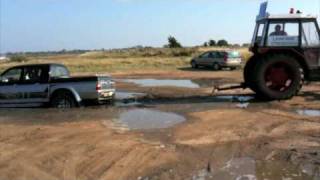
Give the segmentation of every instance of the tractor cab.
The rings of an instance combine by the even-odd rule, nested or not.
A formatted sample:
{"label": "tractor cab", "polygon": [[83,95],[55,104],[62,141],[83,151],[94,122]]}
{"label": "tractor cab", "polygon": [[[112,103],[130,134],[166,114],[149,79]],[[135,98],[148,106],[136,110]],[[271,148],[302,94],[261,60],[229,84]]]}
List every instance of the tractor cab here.
{"label": "tractor cab", "polygon": [[287,15],[268,15],[264,17],[257,18],[256,25],[252,42],[251,49],[264,48],[285,48],[283,47],[292,48],[320,48],[320,41],[319,28],[316,16],[307,16],[300,14],[289,14]]}

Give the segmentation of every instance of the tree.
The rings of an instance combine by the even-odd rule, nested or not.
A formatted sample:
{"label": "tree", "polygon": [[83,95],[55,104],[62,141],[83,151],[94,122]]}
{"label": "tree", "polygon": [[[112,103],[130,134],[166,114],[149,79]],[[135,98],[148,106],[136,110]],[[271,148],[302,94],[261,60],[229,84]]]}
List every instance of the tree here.
{"label": "tree", "polygon": [[214,40],[209,40],[209,46],[216,46],[216,41]]}
{"label": "tree", "polygon": [[217,43],[218,46],[228,46],[229,45],[227,41],[223,39],[224,40],[219,40]]}
{"label": "tree", "polygon": [[206,41],[203,45],[204,47],[208,47],[208,43]]}
{"label": "tree", "polygon": [[244,43],[243,42],[242,47],[249,47],[250,45],[250,43]]}
{"label": "tree", "polygon": [[177,39],[172,36],[169,36],[168,41],[169,44],[168,45],[169,48],[182,48],[182,45],[176,40]]}

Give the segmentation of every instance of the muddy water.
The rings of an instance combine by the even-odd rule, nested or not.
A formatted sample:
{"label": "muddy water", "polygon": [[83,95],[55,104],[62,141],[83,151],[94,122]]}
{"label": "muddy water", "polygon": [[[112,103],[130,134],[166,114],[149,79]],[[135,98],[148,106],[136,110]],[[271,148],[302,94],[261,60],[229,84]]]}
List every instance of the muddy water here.
{"label": "muddy water", "polygon": [[123,79],[119,81],[125,82],[132,83],[145,87],[159,87],[164,86],[164,87],[168,86],[175,87],[194,88],[198,88],[200,87],[198,84],[194,83],[190,80],[183,80],[165,79],[160,79],[162,80],[156,79]]}
{"label": "muddy water", "polygon": [[131,92],[123,91],[117,91],[115,97],[116,100],[134,99],[140,98],[144,96],[146,96],[146,94],[144,93]]}
{"label": "muddy water", "polygon": [[277,161],[257,160],[251,157],[232,157],[232,158],[217,166],[215,166],[213,161],[212,164],[205,168],[200,170],[193,175],[191,179],[194,180],[219,179],[220,180],[279,180],[318,180],[320,177],[320,169],[316,165],[308,164],[302,164],[298,165],[291,163],[283,161]]}
{"label": "muddy water", "polygon": [[116,81],[123,82],[132,83],[145,87],[172,87],[191,88],[203,88],[212,87],[215,85],[219,85],[223,83],[233,82],[233,81],[225,79],[214,78],[212,79],[119,79]]}
{"label": "muddy water", "polygon": [[119,91],[116,95],[116,101],[114,106],[109,105],[103,106],[97,106],[68,110],[63,110],[40,108],[0,109],[0,122],[9,122],[42,123],[47,124],[64,122],[113,120],[117,123],[120,123],[130,129],[137,130],[169,128],[186,121],[188,113],[203,111],[214,109],[229,108],[247,108],[254,97],[248,96],[243,96],[239,97],[231,96],[203,98],[186,99],[150,100],[138,100],[147,95],[143,93],[129,92]]}
{"label": "muddy water", "polygon": [[134,109],[121,113],[119,117],[119,121],[124,124],[130,129],[134,130],[143,129],[155,129],[168,128],[180,123],[186,121],[186,118],[180,115],[174,113],[166,112],[162,112],[158,110],[146,109]]}
{"label": "muddy water", "polygon": [[320,117],[320,110],[303,109],[301,110],[297,110],[296,112],[300,115],[314,117]]}

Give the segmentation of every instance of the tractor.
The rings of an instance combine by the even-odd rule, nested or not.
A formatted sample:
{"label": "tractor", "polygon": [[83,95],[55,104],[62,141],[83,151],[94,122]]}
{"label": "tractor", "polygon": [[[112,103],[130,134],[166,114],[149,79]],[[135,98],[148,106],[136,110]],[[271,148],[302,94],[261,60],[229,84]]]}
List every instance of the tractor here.
{"label": "tractor", "polygon": [[[249,88],[256,93],[257,97],[270,100],[282,100],[289,99],[298,94],[302,87],[305,81],[319,80],[320,70],[320,34],[319,27],[316,16],[304,15],[298,10],[296,14],[291,8],[290,14],[282,15],[270,15],[267,13],[262,16],[257,16],[256,25],[250,49],[253,55],[247,62],[244,69],[244,78],[245,82],[240,86],[236,87]],[[229,87],[217,89],[220,90],[233,89]]]}

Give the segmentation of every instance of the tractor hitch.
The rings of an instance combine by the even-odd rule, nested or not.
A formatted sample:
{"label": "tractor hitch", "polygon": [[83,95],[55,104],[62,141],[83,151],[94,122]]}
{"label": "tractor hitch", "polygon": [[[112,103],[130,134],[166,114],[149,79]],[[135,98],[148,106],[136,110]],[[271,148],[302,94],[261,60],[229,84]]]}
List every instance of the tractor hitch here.
{"label": "tractor hitch", "polygon": [[213,92],[212,93],[214,94],[216,92],[229,90],[238,89],[246,89],[247,87],[246,83],[242,83],[240,84],[231,84],[218,86],[214,86]]}

